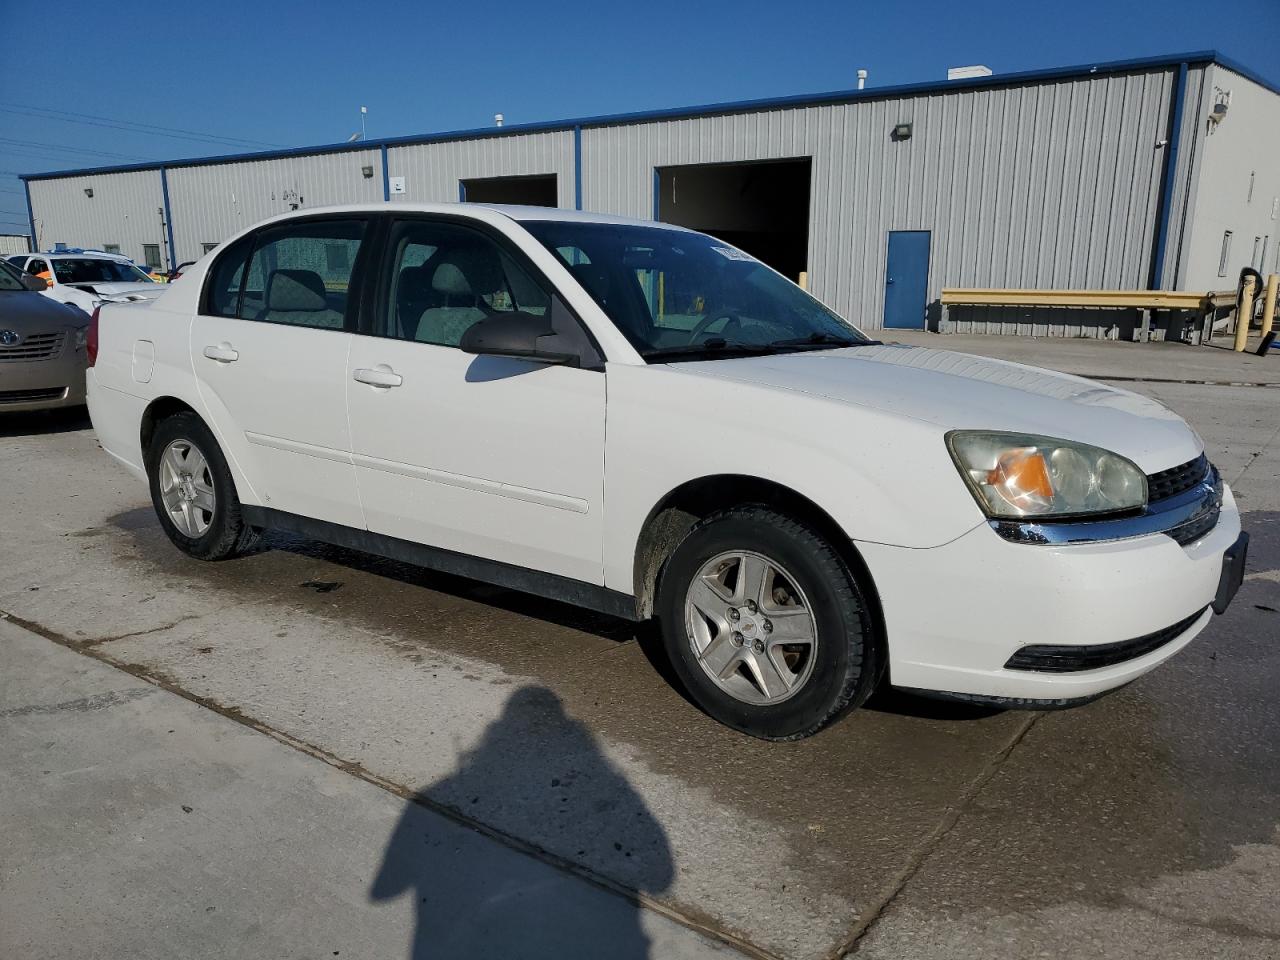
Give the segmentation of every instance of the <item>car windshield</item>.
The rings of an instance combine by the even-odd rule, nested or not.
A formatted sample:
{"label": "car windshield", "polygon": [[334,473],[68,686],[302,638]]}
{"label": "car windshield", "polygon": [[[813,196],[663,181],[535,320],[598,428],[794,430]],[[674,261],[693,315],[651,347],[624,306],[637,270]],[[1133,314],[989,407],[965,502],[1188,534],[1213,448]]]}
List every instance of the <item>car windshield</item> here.
{"label": "car windshield", "polygon": [[529,221],[521,224],[560,259],[642,356],[654,363],[863,345],[874,342],[804,291],[746,253],[706,235],[668,228],[565,221]]}
{"label": "car windshield", "polygon": [[86,258],[81,259],[59,258],[52,261],[54,271],[59,282],[65,284],[132,282],[153,282],[149,276],[130,263],[108,259]]}
{"label": "car windshield", "polygon": [[24,291],[27,289],[21,279],[21,273],[7,262],[0,260],[0,291]]}

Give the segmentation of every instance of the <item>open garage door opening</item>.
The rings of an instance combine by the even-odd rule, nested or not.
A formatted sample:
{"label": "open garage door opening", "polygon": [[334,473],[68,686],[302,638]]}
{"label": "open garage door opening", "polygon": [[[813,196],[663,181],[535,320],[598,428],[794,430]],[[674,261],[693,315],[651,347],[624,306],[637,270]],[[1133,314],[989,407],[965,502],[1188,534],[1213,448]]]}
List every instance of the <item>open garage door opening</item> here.
{"label": "open garage door opening", "polygon": [[809,221],[811,169],[810,157],[778,161],[670,166],[658,168],[658,220],[705,232],[746,251],[798,283],[807,269],[807,248]]}
{"label": "open garage door opening", "polygon": [[461,180],[461,199],[468,202],[557,207],[558,198],[556,174],[544,175],[516,176],[471,179]]}

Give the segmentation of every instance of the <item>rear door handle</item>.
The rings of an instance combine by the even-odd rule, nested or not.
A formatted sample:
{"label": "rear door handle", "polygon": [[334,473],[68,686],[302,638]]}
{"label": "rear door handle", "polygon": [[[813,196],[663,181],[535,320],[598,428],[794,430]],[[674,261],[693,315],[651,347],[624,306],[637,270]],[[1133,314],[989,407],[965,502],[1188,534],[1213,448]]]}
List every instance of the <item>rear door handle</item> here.
{"label": "rear door handle", "polygon": [[237,351],[231,347],[229,343],[223,342],[216,346],[206,346],[203,351],[203,355],[207,358],[220,363],[228,363],[236,361],[239,355]]}
{"label": "rear door handle", "polygon": [[401,386],[403,382],[403,377],[395,372],[388,366],[383,363],[373,368],[358,368],[353,371],[353,380],[376,387],[388,388]]}

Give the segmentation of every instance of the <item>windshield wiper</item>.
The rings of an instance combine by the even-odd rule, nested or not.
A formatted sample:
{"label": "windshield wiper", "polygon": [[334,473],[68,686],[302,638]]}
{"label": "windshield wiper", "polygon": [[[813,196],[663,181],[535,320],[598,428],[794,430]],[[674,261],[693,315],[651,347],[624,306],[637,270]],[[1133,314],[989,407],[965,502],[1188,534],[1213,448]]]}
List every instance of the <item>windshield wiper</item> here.
{"label": "windshield wiper", "polygon": [[641,356],[647,360],[656,359],[673,359],[681,357],[721,357],[739,355],[757,355],[770,352],[772,345],[752,344],[730,341],[719,337],[715,337],[698,344],[689,344],[642,351]]}
{"label": "windshield wiper", "polygon": [[859,340],[818,332],[803,337],[784,339],[772,341],[768,347],[773,348],[816,346],[822,348],[871,346],[883,344],[879,340]]}

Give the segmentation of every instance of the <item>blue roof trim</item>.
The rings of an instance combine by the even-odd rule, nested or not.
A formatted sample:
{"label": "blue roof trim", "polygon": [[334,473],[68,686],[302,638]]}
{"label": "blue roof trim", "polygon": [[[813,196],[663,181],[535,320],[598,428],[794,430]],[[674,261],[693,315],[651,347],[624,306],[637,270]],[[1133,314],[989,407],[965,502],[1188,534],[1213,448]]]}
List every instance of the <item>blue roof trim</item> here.
{"label": "blue roof trim", "polygon": [[1097,74],[1114,74],[1154,68],[1175,68],[1183,62],[1195,65],[1216,63],[1280,95],[1280,89],[1250,70],[1210,49],[1188,53],[1122,60],[945,81],[929,81],[889,86],[716,103],[670,109],[662,109],[461,130],[296,148],[123,165],[92,167],[19,175],[24,182],[97,174],[153,170],[342,153],[359,153],[397,147],[548,132],[572,132],[575,128],[703,117],[756,110],[817,106],[975,89],[996,88],[1027,83],[1086,78]]}

